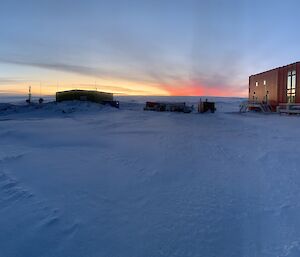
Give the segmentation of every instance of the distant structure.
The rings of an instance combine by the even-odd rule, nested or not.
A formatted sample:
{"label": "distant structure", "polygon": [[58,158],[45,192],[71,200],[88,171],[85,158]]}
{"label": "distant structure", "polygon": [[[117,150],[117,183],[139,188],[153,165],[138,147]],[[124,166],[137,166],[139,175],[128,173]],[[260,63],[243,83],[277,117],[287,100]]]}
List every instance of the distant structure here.
{"label": "distant structure", "polygon": [[145,111],[157,111],[162,112],[166,111],[171,112],[181,112],[188,113],[192,112],[193,108],[193,106],[187,106],[185,102],[180,103],[162,102],[146,102],[146,104],[144,108]]}
{"label": "distant structure", "polygon": [[214,113],[216,110],[215,106],[215,102],[209,102],[207,98],[204,102],[203,102],[200,97],[200,101],[198,105],[198,112],[200,113],[204,113],[210,111],[212,113]]}
{"label": "distant structure", "polygon": [[70,90],[66,91],[56,92],[56,100],[57,102],[68,101],[76,100],[81,101],[88,101],[103,104],[108,104],[115,107],[119,108],[119,102],[113,100],[113,94],[111,93],[103,92],[92,90]]}
{"label": "distant structure", "polygon": [[32,98],[31,90],[31,86],[29,86],[28,99],[25,101],[30,104],[31,102],[31,96]]}

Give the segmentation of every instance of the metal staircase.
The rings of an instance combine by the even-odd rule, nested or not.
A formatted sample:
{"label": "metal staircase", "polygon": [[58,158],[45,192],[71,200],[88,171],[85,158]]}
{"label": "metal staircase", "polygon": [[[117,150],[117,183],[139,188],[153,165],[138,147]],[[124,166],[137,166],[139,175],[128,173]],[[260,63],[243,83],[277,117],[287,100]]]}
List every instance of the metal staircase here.
{"label": "metal staircase", "polygon": [[272,111],[272,107],[267,103],[258,102],[254,102],[246,101],[247,102],[243,102],[240,106],[240,112],[243,113],[251,110],[266,113],[271,113]]}

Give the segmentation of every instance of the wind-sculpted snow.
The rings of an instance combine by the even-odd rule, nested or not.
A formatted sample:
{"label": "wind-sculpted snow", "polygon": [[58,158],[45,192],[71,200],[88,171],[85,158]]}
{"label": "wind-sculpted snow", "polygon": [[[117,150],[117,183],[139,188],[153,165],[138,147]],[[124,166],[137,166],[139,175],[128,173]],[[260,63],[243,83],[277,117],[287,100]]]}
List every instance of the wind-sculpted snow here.
{"label": "wind-sculpted snow", "polygon": [[[239,99],[216,99],[218,111],[214,114],[192,114],[142,112],[143,101],[139,98],[122,98],[120,110],[92,104],[74,102],[59,104],[50,103],[39,107],[14,107],[16,111],[9,109],[0,111],[0,256],[11,257],[20,256],[41,257],[56,256],[151,257],[155,256],[256,257],[291,257],[300,256],[300,179],[299,166],[300,118],[296,116],[265,115],[256,113],[237,114]],[[194,98],[186,102],[197,103]]]}

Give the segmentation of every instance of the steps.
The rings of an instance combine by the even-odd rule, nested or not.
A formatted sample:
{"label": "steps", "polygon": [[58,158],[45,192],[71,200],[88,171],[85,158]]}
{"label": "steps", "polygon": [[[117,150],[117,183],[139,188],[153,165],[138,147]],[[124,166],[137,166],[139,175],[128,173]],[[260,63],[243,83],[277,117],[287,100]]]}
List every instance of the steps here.
{"label": "steps", "polygon": [[247,102],[243,102],[240,106],[240,112],[243,113],[251,110],[256,111],[262,112],[265,113],[270,113],[272,112],[272,108],[269,104],[265,103],[253,102],[245,101]]}

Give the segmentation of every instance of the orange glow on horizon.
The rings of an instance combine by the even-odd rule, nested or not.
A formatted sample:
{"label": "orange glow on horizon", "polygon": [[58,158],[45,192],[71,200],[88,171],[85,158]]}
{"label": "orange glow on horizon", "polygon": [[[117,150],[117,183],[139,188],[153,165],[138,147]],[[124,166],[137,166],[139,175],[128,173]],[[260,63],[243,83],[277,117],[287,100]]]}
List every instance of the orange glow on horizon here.
{"label": "orange glow on horizon", "polygon": [[134,82],[113,80],[107,81],[97,81],[97,83],[90,83],[91,81],[87,81],[81,80],[81,84],[77,82],[73,82],[68,81],[61,83],[41,83],[37,82],[27,83],[21,83],[17,85],[2,85],[2,91],[0,88],[0,94],[6,94],[23,95],[28,94],[29,86],[31,86],[31,91],[33,95],[55,95],[56,92],[61,91],[76,89],[89,90],[94,90],[113,93],[117,95],[140,95],[159,96],[163,95],[165,96],[169,95],[167,91],[163,88],[156,86],[157,85],[138,84]]}
{"label": "orange glow on horizon", "polygon": [[245,88],[245,92],[239,92],[232,89],[232,88],[228,89],[224,88],[224,89],[204,86],[198,85],[188,85],[180,87],[178,86],[174,86],[164,85],[163,88],[164,88],[168,91],[170,96],[206,96],[227,97],[243,97],[247,96],[247,88]]}
{"label": "orange glow on horizon", "polygon": [[[100,81],[93,84],[90,79],[81,80],[77,79],[75,81],[66,81],[62,83],[42,83],[38,82],[30,83],[21,83],[18,85],[7,85],[4,90],[0,90],[0,94],[28,94],[28,87],[31,86],[32,94],[37,96],[48,95],[55,95],[56,91],[61,91],[75,89],[95,90],[113,93],[117,95],[128,95],[160,96],[208,96],[231,97],[247,97],[247,88],[241,92],[232,88],[222,88],[210,87],[192,83],[190,82],[182,83],[184,86],[177,84],[179,83],[169,84],[150,84],[133,82],[129,81],[111,80]],[[82,83],[78,83],[77,81],[82,81]]]}
{"label": "orange glow on horizon", "polygon": [[31,86],[32,92],[35,96],[46,95],[54,95],[58,91],[74,89],[78,89],[95,90],[113,93],[117,95],[164,96],[201,96],[248,97],[248,86],[240,87],[243,81],[233,82],[233,85],[215,85],[210,86],[200,80],[195,80],[190,78],[184,74],[176,79],[171,78],[145,79],[143,81],[143,76],[137,76],[132,79],[128,78],[120,78],[112,76],[107,76],[103,77],[95,75],[95,76],[79,74],[77,73],[39,67],[23,66],[8,64],[8,68],[13,71],[7,80],[0,81],[0,94],[19,94],[23,95],[28,94],[28,87]]}

